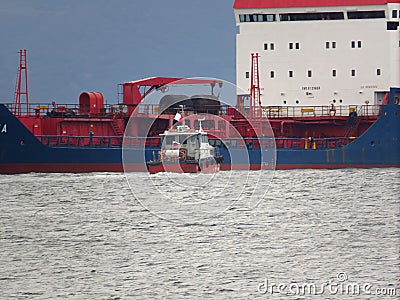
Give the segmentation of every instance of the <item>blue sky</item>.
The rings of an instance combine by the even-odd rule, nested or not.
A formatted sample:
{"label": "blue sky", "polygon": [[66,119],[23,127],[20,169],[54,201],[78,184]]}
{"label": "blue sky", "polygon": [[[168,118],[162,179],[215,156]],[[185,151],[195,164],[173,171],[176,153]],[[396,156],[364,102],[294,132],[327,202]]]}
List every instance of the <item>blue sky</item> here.
{"label": "blue sky", "polygon": [[28,49],[29,89],[30,102],[47,102],[54,100],[60,103],[75,103],[82,91],[101,91],[109,103],[117,102],[117,85],[125,81],[154,76],[191,77],[214,77],[223,79],[231,82],[235,82],[235,35],[236,31],[233,13],[233,0],[112,0],[0,0],[0,102],[12,102],[18,65],[18,49]]}

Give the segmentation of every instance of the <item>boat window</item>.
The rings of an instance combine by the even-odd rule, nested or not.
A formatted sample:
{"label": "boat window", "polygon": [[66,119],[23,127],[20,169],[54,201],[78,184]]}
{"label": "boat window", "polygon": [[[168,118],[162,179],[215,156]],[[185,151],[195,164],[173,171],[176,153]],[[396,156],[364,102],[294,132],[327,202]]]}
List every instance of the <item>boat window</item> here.
{"label": "boat window", "polygon": [[[206,120],[202,121],[202,128],[206,130],[214,129],[215,128],[215,124],[214,120]],[[199,129],[200,125],[199,120],[195,120],[194,123],[194,127],[195,129]]]}
{"label": "boat window", "polygon": [[190,143],[195,144],[197,140],[197,136],[195,135],[191,135],[189,139]]}
{"label": "boat window", "polygon": [[397,18],[397,10],[392,10],[392,18]]}
{"label": "boat window", "polygon": [[280,14],[279,17],[281,21],[306,21],[325,20],[340,20],[344,19],[344,13],[342,12],[318,12],[316,13],[292,13]]}
{"label": "boat window", "polygon": [[275,14],[240,14],[239,17],[239,21],[242,22],[272,22],[276,21],[276,17]]}
{"label": "boat window", "polygon": [[169,135],[165,137],[165,145],[172,145],[174,141],[178,141],[176,140],[178,137],[170,135]]}
{"label": "boat window", "polygon": [[187,139],[188,141],[189,136],[181,135],[180,137],[180,141],[178,141],[182,144],[187,144]]}
{"label": "boat window", "polygon": [[381,10],[382,11],[358,11],[348,12],[348,19],[368,19],[385,18],[385,11]]}

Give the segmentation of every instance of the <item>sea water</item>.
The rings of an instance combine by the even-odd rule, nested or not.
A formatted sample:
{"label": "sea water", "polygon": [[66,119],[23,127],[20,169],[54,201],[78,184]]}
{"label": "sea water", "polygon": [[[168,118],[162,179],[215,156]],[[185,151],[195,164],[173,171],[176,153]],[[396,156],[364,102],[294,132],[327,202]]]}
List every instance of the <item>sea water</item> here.
{"label": "sea water", "polygon": [[[0,299],[48,299],[61,298],[84,299],[358,299],[398,299],[400,295],[400,230],[399,169],[345,169],[341,170],[302,170],[278,171],[257,183],[259,172],[221,172],[215,177],[202,183],[204,191],[198,190],[187,193],[191,175],[158,174],[150,178],[148,174],[132,173],[128,184],[124,174],[114,173],[0,175]],[[166,194],[171,201],[187,201],[193,205],[170,206],[159,194]],[[203,215],[199,209],[207,207],[218,202],[217,209]],[[223,178],[230,176],[229,183],[224,183]],[[256,191],[245,191],[256,186]],[[181,213],[185,218],[177,218]]]}

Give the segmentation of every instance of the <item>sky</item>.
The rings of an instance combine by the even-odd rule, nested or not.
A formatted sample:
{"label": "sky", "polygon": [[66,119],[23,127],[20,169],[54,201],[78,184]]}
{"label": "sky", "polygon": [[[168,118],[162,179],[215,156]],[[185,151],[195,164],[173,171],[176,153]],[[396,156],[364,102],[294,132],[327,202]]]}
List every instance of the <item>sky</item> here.
{"label": "sky", "polygon": [[235,38],[236,30],[232,6],[233,0],[86,0],[0,0],[0,103],[13,102],[15,85],[19,60],[18,50],[27,49],[29,84],[29,99],[31,103],[47,103],[54,100],[58,103],[77,103],[79,94],[84,91],[100,91],[108,103],[116,103],[118,99],[117,90],[118,84],[137,79],[155,76],[182,77],[213,77],[235,83]]}

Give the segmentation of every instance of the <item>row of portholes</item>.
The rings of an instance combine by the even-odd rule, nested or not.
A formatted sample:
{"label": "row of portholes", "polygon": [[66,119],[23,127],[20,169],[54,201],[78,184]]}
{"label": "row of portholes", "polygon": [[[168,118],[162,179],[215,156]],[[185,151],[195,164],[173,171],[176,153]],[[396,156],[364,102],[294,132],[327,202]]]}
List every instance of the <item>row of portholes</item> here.
{"label": "row of portholes", "polygon": [[[394,112],[394,115],[397,116],[398,116],[398,112]],[[387,114],[387,112],[384,112],[385,117]]]}
{"label": "row of portholes", "polygon": [[[386,142],[388,144],[395,144],[400,142],[400,140],[396,139],[391,139],[393,140],[387,139]],[[372,141],[370,143],[371,146],[375,146],[376,144],[380,145],[381,143],[381,141],[376,141],[378,142]]]}
{"label": "row of portholes", "polygon": [[[283,100],[283,104],[287,105],[285,104],[287,104],[287,100]],[[335,99],[333,99],[332,102],[335,103],[338,101]],[[296,100],[295,103],[298,104],[301,102],[298,100]],[[342,103],[343,103],[343,100],[341,99],[337,102]]]}

